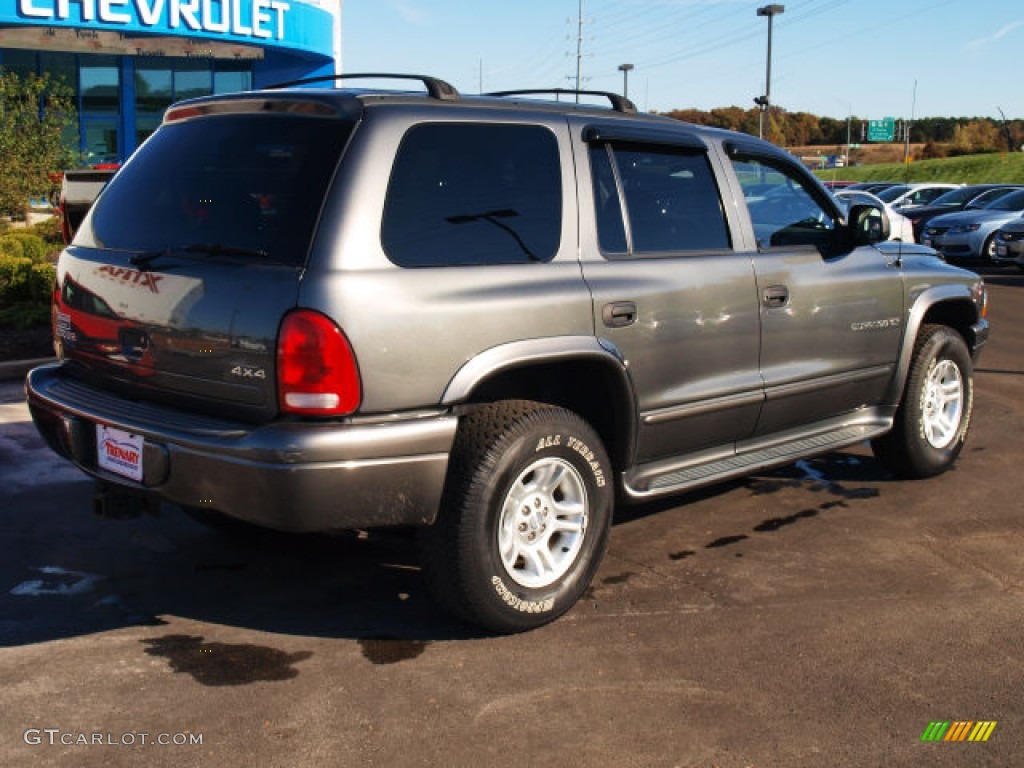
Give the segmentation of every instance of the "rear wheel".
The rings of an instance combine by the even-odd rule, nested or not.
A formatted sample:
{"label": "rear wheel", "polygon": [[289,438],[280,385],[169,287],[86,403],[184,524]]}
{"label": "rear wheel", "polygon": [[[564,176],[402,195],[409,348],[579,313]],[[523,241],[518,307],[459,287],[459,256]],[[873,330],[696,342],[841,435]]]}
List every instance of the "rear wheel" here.
{"label": "rear wheel", "polygon": [[923,327],[916,343],[903,399],[896,414],[894,428],[890,433],[872,442],[873,451],[883,465],[900,477],[921,478],[940,474],[951,466],[961,451],[968,432],[973,402],[972,364],[969,352],[961,336],[949,327],[928,325]]}
{"label": "rear wheel", "polygon": [[588,586],[604,552],[612,515],[611,466],[599,437],[579,416],[565,409],[522,401],[509,401],[487,406],[463,418],[453,450],[444,502],[438,521],[422,531],[424,573],[434,595],[445,607],[466,620],[496,632],[519,632],[548,623],[569,610]]}

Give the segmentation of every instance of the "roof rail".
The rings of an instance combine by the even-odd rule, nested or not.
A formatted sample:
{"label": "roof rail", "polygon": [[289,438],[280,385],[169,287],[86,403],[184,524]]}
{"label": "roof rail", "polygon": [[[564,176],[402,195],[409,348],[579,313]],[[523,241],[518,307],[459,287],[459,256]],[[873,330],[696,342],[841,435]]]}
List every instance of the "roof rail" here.
{"label": "roof rail", "polygon": [[460,96],[457,90],[447,82],[433,77],[408,74],[380,73],[346,73],[305,78],[273,84],[265,87],[267,89],[277,89],[313,83],[359,78],[414,80],[421,82],[425,87],[430,97],[441,100],[451,101],[459,100]]}
{"label": "roof rail", "polygon": [[556,88],[548,89],[531,89],[491,92],[483,95],[500,97],[511,96],[548,94],[577,96],[582,95],[600,96],[608,99],[615,111],[626,113],[636,113],[637,109],[635,104],[627,98],[612,92],[592,90],[580,90]]}

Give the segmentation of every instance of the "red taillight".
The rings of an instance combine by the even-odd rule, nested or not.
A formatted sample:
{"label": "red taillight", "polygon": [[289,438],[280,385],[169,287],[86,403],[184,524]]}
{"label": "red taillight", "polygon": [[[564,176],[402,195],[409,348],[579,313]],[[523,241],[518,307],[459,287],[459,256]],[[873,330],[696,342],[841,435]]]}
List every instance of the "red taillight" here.
{"label": "red taillight", "polygon": [[277,372],[279,408],[282,412],[307,415],[346,415],[356,411],[361,399],[361,389],[357,364],[350,345],[340,328],[324,315],[308,310],[297,310],[285,316],[280,329],[277,350]]}

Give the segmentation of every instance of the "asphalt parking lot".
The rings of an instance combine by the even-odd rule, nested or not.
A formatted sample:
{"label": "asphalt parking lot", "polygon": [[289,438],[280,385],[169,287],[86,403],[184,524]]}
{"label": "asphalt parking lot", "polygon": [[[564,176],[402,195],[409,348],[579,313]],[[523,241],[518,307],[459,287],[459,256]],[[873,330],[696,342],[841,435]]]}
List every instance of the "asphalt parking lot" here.
{"label": "asphalt parking lot", "polygon": [[[991,273],[993,339],[977,367],[974,429],[955,471],[925,482],[897,482],[883,473],[863,446],[658,504],[619,510],[607,558],[590,592],[568,616],[541,630],[513,637],[488,637],[447,619],[432,604],[419,577],[413,541],[400,534],[333,537],[261,536],[243,540],[206,529],[167,506],[162,516],[108,522],[91,515],[91,483],[44,448],[25,412],[18,382],[0,383],[0,765],[425,766],[996,766],[1021,765],[1024,748],[1024,332],[1024,273]],[[933,721],[996,722],[986,742],[922,742],[922,734]]]}

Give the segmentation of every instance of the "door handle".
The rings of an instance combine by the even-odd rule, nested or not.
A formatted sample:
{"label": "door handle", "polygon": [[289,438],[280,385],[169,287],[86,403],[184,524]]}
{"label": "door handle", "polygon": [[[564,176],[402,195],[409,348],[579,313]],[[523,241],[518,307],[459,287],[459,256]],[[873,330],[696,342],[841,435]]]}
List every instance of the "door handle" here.
{"label": "door handle", "polygon": [[783,285],[774,285],[763,289],[762,298],[764,306],[771,308],[783,307],[788,303],[789,299],[788,287]]}
{"label": "door handle", "polygon": [[629,326],[635,322],[637,317],[637,308],[635,303],[631,301],[621,301],[607,304],[602,307],[602,319],[606,327],[612,328]]}

